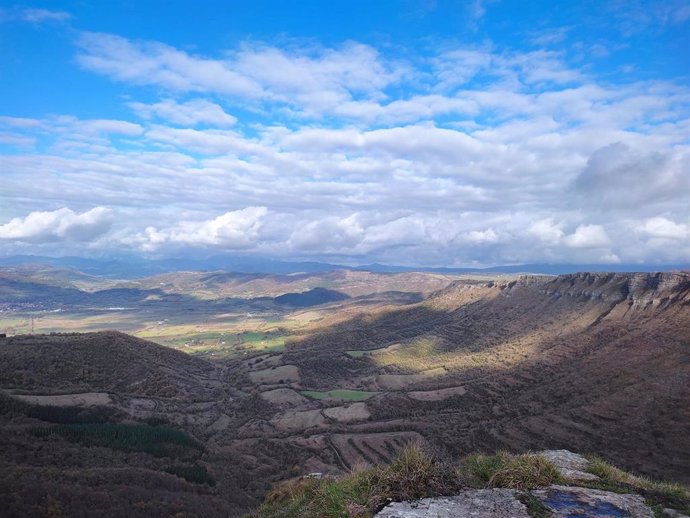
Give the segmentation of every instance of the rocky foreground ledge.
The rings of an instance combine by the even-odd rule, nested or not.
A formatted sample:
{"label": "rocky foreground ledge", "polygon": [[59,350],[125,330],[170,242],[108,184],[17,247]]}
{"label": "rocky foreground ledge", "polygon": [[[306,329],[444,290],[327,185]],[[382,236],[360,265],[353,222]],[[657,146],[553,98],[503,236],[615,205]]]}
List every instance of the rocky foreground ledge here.
{"label": "rocky foreground ledge", "polygon": [[[579,486],[553,485],[543,489],[531,490],[519,490],[498,488],[490,489],[473,489],[465,490],[454,496],[430,498],[415,501],[391,503],[375,516],[379,518],[529,518],[534,516],[561,518],[597,518],[608,517],[653,518],[661,516],[672,518],[687,516],[671,509],[654,510],[645,503],[645,499],[637,494],[624,494]],[[566,450],[553,450],[539,453],[553,462],[565,479],[575,481],[595,481],[600,478],[587,471],[588,460],[581,456]]]}
{"label": "rocky foreground ledge", "polygon": [[253,517],[260,518],[571,518],[676,518],[690,515],[690,489],[681,484],[650,479],[624,471],[596,456],[586,458],[567,450],[555,450],[517,454],[498,452],[494,454],[472,454],[453,460],[436,457],[419,444],[410,444],[391,463],[351,472],[337,477],[317,474],[281,482],[273,488]]}

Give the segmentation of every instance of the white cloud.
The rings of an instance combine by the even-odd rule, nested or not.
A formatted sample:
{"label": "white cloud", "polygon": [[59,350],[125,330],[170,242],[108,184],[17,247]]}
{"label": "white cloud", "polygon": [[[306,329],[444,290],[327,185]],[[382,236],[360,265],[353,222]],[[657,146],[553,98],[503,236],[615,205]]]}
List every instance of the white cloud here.
{"label": "white cloud", "polygon": [[225,112],[221,106],[204,99],[195,99],[180,103],[169,98],[159,102],[150,104],[135,102],[128,103],[130,107],[136,111],[138,115],[146,119],[157,118],[169,121],[175,124],[186,126],[195,126],[199,124],[205,124],[217,127],[227,127],[235,125],[237,121],[235,117]]}
{"label": "white cloud", "polygon": [[86,68],[112,77],[118,80],[150,85],[159,85],[174,91],[214,91],[220,93],[256,97],[261,95],[261,87],[255,82],[232,70],[222,61],[193,56],[164,44],[156,42],[140,42],[134,43],[124,38],[114,35],[95,33],[83,33],[78,42],[83,51],[78,60]]}
{"label": "white cloud", "polygon": [[[0,142],[15,149],[0,156],[2,183],[0,217],[4,222],[47,207],[109,206],[118,211],[112,232],[92,246],[111,248],[124,245],[165,255],[181,248],[224,248],[287,257],[448,265],[535,262],[683,261],[689,247],[667,245],[686,229],[690,174],[690,90],[686,85],[651,81],[610,84],[569,65],[565,55],[551,51],[519,52],[486,44],[476,48],[446,45],[435,57],[417,55],[406,61],[390,47],[375,48],[354,42],[326,46],[292,40],[280,47],[253,42],[205,56],[155,42],[136,41],[110,35],[87,34],[82,36],[81,65],[119,81],[153,88],[127,88],[127,104],[142,118],[136,122],[54,115],[35,119],[0,116]],[[227,207],[249,207],[230,213]],[[54,250],[66,250],[61,240]]]}
{"label": "white cloud", "polygon": [[176,92],[205,92],[257,101],[279,102],[297,107],[298,111],[317,116],[361,95],[376,98],[380,96],[380,90],[400,78],[406,71],[395,64],[382,61],[374,48],[360,43],[347,43],[338,48],[297,48],[289,50],[263,45],[244,45],[221,59],[196,56],[158,42],[136,42],[111,34],[83,33],[78,41],[82,51],[78,59],[83,67],[123,81],[146,85],[157,85]]}
{"label": "white cloud", "polygon": [[[637,226],[638,231],[652,238],[659,238],[675,240],[682,240],[690,238],[690,225],[681,223],[677,223],[661,216],[657,216],[647,220],[642,224]],[[690,212],[690,208],[687,210]]]}
{"label": "white cloud", "polygon": [[33,212],[23,218],[17,217],[5,224],[0,226],[0,239],[37,243],[57,241],[89,241],[105,233],[110,229],[113,219],[112,211],[103,207],[97,207],[82,213],[76,213],[68,208],[63,208],[50,212],[39,211]]}
{"label": "white cloud", "polygon": [[574,233],[569,235],[564,238],[564,242],[568,247],[575,248],[600,248],[609,246],[611,241],[603,227],[599,225],[581,225],[576,228]]}
{"label": "white cloud", "polygon": [[293,232],[289,239],[288,244],[296,249],[308,251],[321,251],[327,253],[346,253],[354,250],[361,242],[364,237],[364,230],[358,220],[358,215],[354,214],[345,218],[329,217],[308,223]]}
{"label": "white cloud", "polygon": [[200,246],[208,246],[226,249],[244,249],[256,244],[263,223],[263,219],[269,211],[264,207],[249,207],[239,210],[227,212],[211,220],[197,221],[183,221],[169,227],[159,229],[152,226],[145,229],[144,233],[124,240],[135,245],[146,251],[151,251],[167,245]]}
{"label": "white cloud", "polygon": [[562,223],[554,223],[553,218],[547,218],[535,222],[529,227],[528,232],[547,244],[555,245],[559,243],[564,234],[562,228]]}
{"label": "white cloud", "polygon": [[499,237],[497,233],[491,228],[481,231],[476,230],[468,232],[462,235],[461,238],[471,243],[480,244],[486,244],[495,243],[499,241]]}
{"label": "white cloud", "polygon": [[60,10],[56,10],[37,8],[15,8],[13,9],[0,9],[0,22],[5,21],[21,21],[35,24],[39,24],[49,22],[64,22],[72,18],[70,13]]}

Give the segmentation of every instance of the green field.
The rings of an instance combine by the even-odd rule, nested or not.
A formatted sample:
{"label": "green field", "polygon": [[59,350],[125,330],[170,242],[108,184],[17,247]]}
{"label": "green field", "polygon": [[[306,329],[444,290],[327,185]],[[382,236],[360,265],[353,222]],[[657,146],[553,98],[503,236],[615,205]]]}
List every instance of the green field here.
{"label": "green field", "polygon": [[373,392],[342,389],[336,389],[329,391],[301,391],[302,394],[313,399],[322,400],[360,401],[363,401],[379,393],[377,392]]}
{"label": "green field", "polygon": [[149,339],[165,345],[191,353],[204,355],[212,353],[216,356],[227,357],[253,352],[270,352],[284,350],[286,336],[275,332],[248,331],[244,332],[236,332],[229,331],[184,332],[180,334],[168,333],[161,335],[154,333],[135,333],[135,335]]}

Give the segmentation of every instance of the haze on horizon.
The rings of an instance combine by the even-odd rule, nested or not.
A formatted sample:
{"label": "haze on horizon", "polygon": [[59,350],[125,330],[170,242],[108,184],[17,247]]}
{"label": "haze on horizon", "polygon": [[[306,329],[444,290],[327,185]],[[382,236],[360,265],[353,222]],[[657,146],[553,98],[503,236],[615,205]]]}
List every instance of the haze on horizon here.
{"label": "haze on horizon", "polygon": [[465,266],[538,262],[607,264],[688,262],[690,248],[690,0],[528,2],[505,0],[445,1],[441,0],[297,2],[235,1],[96,3],[66,0],[0,6],[0,257],[18,254],[103,256],[121,254],[173,257],[230,253],[296,260],[438,266]]}

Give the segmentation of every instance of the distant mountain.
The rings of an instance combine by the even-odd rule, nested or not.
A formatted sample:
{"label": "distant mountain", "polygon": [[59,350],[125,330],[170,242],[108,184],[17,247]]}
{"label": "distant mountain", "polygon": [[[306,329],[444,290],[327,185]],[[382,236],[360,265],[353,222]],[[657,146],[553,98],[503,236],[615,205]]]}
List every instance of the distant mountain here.
{"label": "distant mountain", "polygon": [[87,274],[111,278],[136,279],[164,273],[180,271],[220,271],[246,273],[284,274],[305,273],[320,273],[338,270],[366,271],[379,273],[428,272],[453,274],[468,273],[529,273],[559,275],[586,271],[591,272],[644,272],[686,270],[690,269],[690,263],[666,264],[550,264],[544,263],[509,265],[501,265],[479,268],[471,268],[408,266],[373,264],[358,266],[352,266],[318,262],[283,261],[257,257],[240,257],[221,255],[198,259],[182,258],[151,259],[132,255],[108,258],[56,257],[25,255],[0,257],[0,266],[37,265],[45,265],[57,268],[71,268]]}
{"label": "distant mountain", "polygon": [[72,268],[87,274],[113,278],[136,279],[164,273],[180,271],[216,271],[221,270],[242,273],[263,273],[288,274],[301,272],[308,273],[326,272],[349,267],[317,262],[294,262],[257,258],[240,258],[224,256],[217,256],[204,259],[171,258],[167,259],[150,259],[134,256],[111,258],[87,258],[67,256],[59,257],[21,255],[0,258],[0,266],[35,265],[45,265],[57,268]]}

